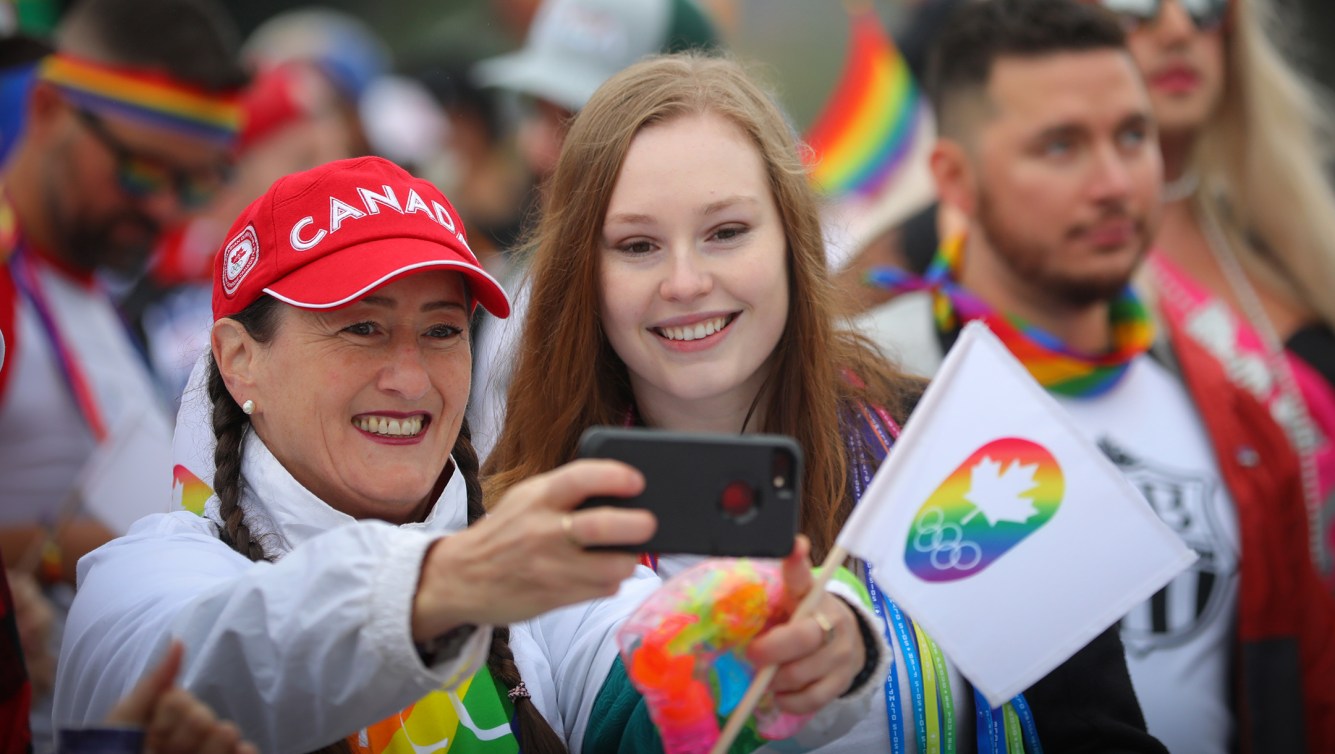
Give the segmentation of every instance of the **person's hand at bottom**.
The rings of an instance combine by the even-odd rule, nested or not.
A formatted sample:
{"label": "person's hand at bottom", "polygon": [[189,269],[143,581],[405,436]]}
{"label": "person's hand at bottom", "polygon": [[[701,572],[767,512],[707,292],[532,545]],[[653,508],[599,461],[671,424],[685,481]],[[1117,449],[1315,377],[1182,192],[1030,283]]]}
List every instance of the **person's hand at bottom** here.
{"label": "person's hand at bottom", "polygon": [[[771,664],[779,666],[770,687],[781,710],[793,714],[813,714],[846,692],[866,661],[866,651],[853,609],[840,598],[828,592],[822,595],[814,611],[806,616],[775,626],[756,639],[748,650],[748,658],[758,667]],[[810,542],[804,535],[798,535],[794,550],[782,563],[786,595],[793,611],[814,585],[809,557]]]}
{"label": "person's hand at bottom", "polygon": [[163,660],[146,674],[131,692],[122,698],[106,719],[108,724],[138,726],[146,729],[145,750],[151,754],[260,754],[254,746],[243,740],[237,727],[231,722],[218,720],[210,708],[185,689],[175,686],[175,681],[181,667],[184,649],[180,641],[174,641]]}

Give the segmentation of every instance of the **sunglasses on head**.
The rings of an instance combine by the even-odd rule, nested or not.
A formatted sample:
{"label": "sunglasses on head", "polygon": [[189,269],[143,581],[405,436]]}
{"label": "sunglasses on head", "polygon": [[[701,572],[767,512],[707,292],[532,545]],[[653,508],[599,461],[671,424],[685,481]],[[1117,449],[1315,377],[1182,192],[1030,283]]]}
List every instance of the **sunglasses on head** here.
{"label": "sunglasses on head", "polygon": [[73,107],[78,119],[116,159],[118,180],[124,190],[133,197],[142,199],[170,189],[184,208],[195,209],[207,204],[231,177],[230,165],[220,164],[212,168],[187,171],[165,165],[161,160],[140,154],[113,135],[101,117],[83,107]]}
{"label": "sunglasses on head", "polygon": [[[1230,0],[1175,0],[1185,10],[1198,30],[1204,31],[1216,28],[1222,24],[1227,14]],[[1136,24],[1149,23],[1155,20],[1159,15],[1165,0],[1098,0],[1099,4],[1106,9]]]}

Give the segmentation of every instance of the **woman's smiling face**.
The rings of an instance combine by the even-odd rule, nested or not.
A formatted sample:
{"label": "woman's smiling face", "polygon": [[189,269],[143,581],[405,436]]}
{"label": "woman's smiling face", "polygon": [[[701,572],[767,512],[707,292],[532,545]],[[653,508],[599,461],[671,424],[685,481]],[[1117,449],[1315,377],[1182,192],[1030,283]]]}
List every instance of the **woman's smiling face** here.
{"label": "woman's smiling face", "polygon": [[381,287],[349,306],[328,310],[309,310],[283,305],[275,336],[259,346],[254,366],[255,429],[274,455],[298,482],[333,507],[357,518],[376,518],[398,523],[419,519],[430,505],[428,498],[446,464],[460,428],[470,389],[469,297],[461,274],[437,270],[408,275]]}
{"label": "woman's smiling face", "polygon": [[691,429],[690,415],[736,422],[735,430],[763,384],[769,360],[786,326],[789,290],[785,232],[758,149],[736,125],[721,116],[709,113],[683,116],[644,128],[632,141],[613,190],[603,226],[600,255],[602,325],[613,348],[627,365],[637,403],[645,417],[660,425]]}

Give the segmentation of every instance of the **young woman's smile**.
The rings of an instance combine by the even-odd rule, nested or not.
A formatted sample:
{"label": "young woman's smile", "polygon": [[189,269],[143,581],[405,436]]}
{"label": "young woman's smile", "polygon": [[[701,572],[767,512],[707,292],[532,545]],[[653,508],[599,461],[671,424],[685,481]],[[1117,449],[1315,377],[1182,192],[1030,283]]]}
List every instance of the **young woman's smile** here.
{"label": "young woman's smile", "polygon": [[680,425],[683,414],[708,415],[735,432],[764,382],[771,357],[785,328],[788,311],[787,246],[783,228],[759,151],[735,124],[713,113],[681,116],[643,129],[632,141],[611,196],[604,224],[600,258],[602,324],[610,343],[627,366],[639,409],[661,426]]}

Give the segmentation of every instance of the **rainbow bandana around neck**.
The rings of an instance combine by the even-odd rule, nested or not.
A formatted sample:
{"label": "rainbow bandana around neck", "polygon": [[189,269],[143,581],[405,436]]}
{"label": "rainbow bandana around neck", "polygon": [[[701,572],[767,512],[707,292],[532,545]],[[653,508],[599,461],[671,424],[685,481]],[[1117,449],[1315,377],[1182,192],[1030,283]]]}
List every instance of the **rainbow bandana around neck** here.
{"label": "rainbow bandana around neck", "polygon": [[100,112],[115,112],[229,147],[233,144],[241,124],[240,91],[209,92],[156,72],[117,67],[57,53],[48,57],[41,65],[39,78],[57,87],[75,104]]}
{"label": "rainbow bandana around neck", "polygon": [[956,281],[967,235],[960,233],[946,239],[921,279],[894,268],[875,268],[866,275],[869,283],[896,293],[927,289],[933,294],[933,309],[938,329],[943,333],[955,333],[969,320],[983,320],[1022,363],[1036,380],[1051,392],[1072,397],[1095,397],[1111,389],[1127,371],[1133,359],[1147,351],[1153,341],[1154,331],[1147,310],[1130,286],[1110,304],[1113,347],[1103,355],[1089,355],[1072,351],[1054,336],[1016,317],[997,312]]}

